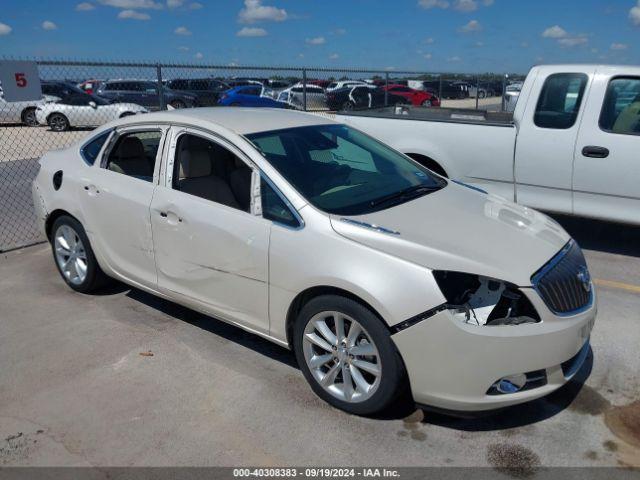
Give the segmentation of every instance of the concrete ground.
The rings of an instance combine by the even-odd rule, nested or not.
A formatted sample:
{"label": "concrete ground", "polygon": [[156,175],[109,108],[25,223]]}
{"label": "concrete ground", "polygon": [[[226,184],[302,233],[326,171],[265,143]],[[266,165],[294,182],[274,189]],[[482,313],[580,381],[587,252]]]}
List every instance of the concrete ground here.
{"label": "concrete ground", "polygon": [[68,290],[56,272],[48,245],[41,245],[0,255],[0,465],[84,465],[115,466],[150,465],[373,466],[518,466],[528,471],[542,465],[605,466],[640,465],[640,354],[640,229],[580,220],[560,219],[585,248],[592,273],[599,284],[599,316],[592,337],[592,354],[575,381],[548,397],[486,418],[465,421],[414,410],[405,400],[378,418],[362,418],[342,413],[319,400],[307,385],[290,352],[236,328],[133,289],[119,286],[91,297]]}

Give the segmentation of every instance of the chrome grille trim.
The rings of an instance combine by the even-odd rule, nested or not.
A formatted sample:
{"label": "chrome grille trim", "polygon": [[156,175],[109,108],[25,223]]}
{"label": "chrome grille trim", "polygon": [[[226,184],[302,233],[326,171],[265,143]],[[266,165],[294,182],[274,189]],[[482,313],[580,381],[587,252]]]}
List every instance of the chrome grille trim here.
{"label": "chrome grille trim", "polygon": [[574,315],[590,308],[593,302],[593,286],[589,276],[586,261],[580,248],[575,241],[571,240],[546,264],[531,277],[532,284],[549,309],[555,314],[561,316],[567,316]]}

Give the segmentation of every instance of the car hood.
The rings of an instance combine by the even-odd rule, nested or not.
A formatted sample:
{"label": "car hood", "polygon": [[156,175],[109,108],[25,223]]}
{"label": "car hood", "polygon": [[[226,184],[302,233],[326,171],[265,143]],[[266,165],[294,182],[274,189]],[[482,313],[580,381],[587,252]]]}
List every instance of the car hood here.
{"label": "car hood", "polygon": [[332,227],[338,234],[378,250],[434,270],[446,270],[478,274],[524,286],[531,286],[531,276],[548,261],[571,239],[560,225],[545,215],[529,208],[520,206],[496,196],[478,192],[450,181],[448,186],[438,191],[391,208],[370,214],[348,217],[331,215]]}

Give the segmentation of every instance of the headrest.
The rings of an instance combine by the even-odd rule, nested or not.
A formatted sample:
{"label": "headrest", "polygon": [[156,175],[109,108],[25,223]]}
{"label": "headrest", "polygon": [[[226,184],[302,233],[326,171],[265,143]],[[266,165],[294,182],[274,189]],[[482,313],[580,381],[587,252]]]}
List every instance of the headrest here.
{"label": "headrest", "polygon": [[211,175],[212,170],[211,159],[208,152],[205,150],[183,150],[180,155],[180,179],[203,177]]}
{"label": "headrest", "polygon": [[140,139],[134,136],[127,136],[119,143],[118,148],[116,153],[119,158],[136,158],[145,157],[144,147]]}

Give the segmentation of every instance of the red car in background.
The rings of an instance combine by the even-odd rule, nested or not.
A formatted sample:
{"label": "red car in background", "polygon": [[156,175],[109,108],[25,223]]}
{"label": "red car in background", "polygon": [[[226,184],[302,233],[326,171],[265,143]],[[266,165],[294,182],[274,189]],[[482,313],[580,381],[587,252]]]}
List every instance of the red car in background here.
{"label": "red car in background", "polygon": [[417,90],[398,84],[391,84],[391,85],[380,87],[383,89],[394,95],[402,96],[411,102],[411,104],[415,106],[436,107],[440,107],[440,100],[433,94],[425,91]]}

